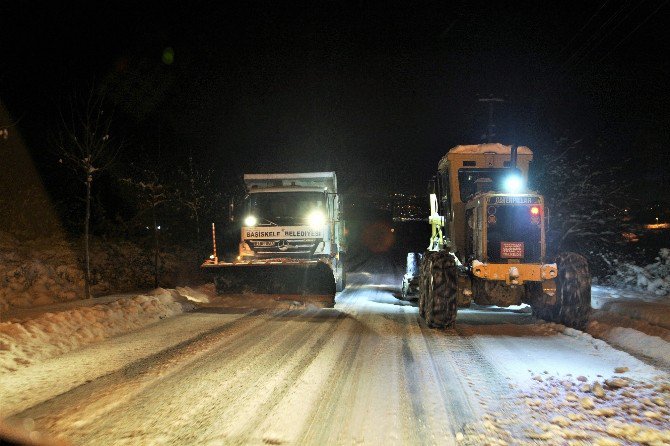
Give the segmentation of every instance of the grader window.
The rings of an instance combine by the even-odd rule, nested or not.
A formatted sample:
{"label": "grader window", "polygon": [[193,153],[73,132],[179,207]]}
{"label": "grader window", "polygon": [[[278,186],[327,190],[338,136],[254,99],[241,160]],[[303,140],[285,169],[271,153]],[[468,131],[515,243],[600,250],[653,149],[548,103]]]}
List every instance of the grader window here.
{"label": "grader window", "polygon": [[519,169],[484,168],[482,169],[459,169],[458,173],[458,177],[460,188],[460,197],[462,202],[466,202],[476,194],[478,193],[492,191],[499,191],[503,190],[503,180],[513,171],[520,174]]}

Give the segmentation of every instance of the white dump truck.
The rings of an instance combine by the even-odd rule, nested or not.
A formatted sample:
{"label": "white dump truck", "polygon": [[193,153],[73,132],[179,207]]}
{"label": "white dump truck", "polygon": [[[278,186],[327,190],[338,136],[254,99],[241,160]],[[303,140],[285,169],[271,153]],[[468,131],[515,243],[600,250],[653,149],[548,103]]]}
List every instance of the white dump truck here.
{"label": "white dump truck", "polygon": [[343,266],[344,240],[344,222],[335,172],[302,173],[244,174],[246,194],[242,215],[239,219],[240,231],[239,251],[233,261],[219,261],[215,248],[211,257],[202,264],[202,269],[212,272],[218,293],[238,293],[251,292],[269,294],[330,295],[333,303],[336,291],[341,291],[345,286],[345,271]]}

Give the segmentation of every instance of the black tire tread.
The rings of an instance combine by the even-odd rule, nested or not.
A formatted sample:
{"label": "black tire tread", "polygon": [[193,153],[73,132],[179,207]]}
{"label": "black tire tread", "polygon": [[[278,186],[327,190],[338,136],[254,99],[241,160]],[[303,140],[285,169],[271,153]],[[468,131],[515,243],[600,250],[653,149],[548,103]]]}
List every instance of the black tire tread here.
{"label": "black tire tread", "polygon": [[420,294],[419,301],[419,314],[430,328],[447,328],[453,326],[457,315],[457,298],[458,272],[455,260],[448,251],[426,253],[421,264]]}

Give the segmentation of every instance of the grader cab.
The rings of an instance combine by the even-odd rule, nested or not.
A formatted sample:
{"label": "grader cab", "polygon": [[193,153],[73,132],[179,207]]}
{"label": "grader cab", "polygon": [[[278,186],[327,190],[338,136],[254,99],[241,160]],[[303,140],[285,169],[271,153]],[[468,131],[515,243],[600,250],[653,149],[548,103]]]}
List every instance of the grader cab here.
{"label": "grader cab", "polygon": [[543,196],[526,189],[529,168],[533,155],[530,148],[493,144],[455,146],[438,163],[438,173],[430,184],[431,215],[428,220],[433,230],[426,253],[409,253],[407,271],[403,280],[402,293],[405,298],[418,298],[420,314],[430,327],[448,327],[454,324],[457,308],[472,304],[506,306],[528,303],[537,317],[582,329],[587,321],[590,308],[590,276],[586,259],[576,253],[562,253],[552,262],[546,262],[545,220],[546,212]]}

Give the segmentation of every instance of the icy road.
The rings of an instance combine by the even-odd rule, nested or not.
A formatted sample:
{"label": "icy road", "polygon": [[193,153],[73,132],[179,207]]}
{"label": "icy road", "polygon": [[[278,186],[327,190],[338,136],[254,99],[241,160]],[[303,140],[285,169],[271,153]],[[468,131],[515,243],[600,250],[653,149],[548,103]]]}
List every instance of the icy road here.
{"label": "icy road", "polygon": [[565,445],[570,438],[592,445],[604,437],[630,442],[633,435],[656,435],[662,442],[668,427],[668,380],[664,372],[589,336],[535,320],[527,310],[478,309],[460,311],[455,330],[431,331],[419,322],[417,308],[394,297],[402,273],[382,257],[372,258],[361,272],[349,275],[349,287],[338,296],[335,309],[240,310],[223,307],[203,308],[1,376],[2,411],[8,422],[77,444],[475,444],[503,441],[514,444],[539,441]]}

